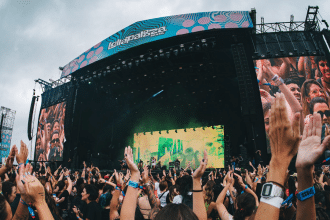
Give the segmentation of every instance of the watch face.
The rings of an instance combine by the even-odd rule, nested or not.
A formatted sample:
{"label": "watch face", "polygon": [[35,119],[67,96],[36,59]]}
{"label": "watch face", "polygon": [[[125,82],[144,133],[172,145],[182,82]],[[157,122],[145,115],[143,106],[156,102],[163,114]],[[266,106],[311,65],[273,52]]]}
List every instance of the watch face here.
{"label": "watch face", "polygon": [[270,196],[272,191],[272,185],[270,184],[264,184],[262,191],[263,189],[262,194],[262,196]]}

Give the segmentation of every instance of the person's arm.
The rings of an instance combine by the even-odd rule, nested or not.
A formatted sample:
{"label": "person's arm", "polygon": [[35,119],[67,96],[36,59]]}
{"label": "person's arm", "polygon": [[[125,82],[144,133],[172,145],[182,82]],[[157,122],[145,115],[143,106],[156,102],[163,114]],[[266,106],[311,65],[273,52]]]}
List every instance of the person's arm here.
{"label": "person's arm", "polygon": [[223,204],[226,196],[227,191],[228,191],[230,186],[233,181],[233,176],[232,171],[228,171],[227,175],[228,177],[228,181],[226,185],[222,191],[221,192],[216,201],[217,209],[219,215],[222,220],[230,220],[230,216],[231,216],[228,212],[226,208]]}
{"label": "person's arm", "polygon": [[[134,188],[130,186],[128,186],[125,199],[122,206],[120,219],[122,220],[127,219],[129,220],[134,219],[137,201],[137,197],[138,189],[140,188]],[[132,150],[130,147],[126,147],[125,150],[125,159],[128,167],[131,171],[131,181],[139,183],[140,173],[137,166],[136,165],[133,160],[133,155]]]}
{"label": "person's arm", "polygon": [[234,174],[237,178],[238,182],[241,186],[245,192],[249,193],[254,196],[256,203],[257,208],[259,205],[258,197],[249,187],[245,187],[247,186],[245,185],[241,176],[235,173]]}
{"label": "person's arm", "polygon": [[207,215],[204,202],[202,186],[201,185],[201,181],[200,181],[206,169],[208,161],[207,153],[205,149],[204,152],[204,156],[201,162],[200,161],[200,166],[196,169],[193,175],[193,212],[195,213],[199,220],[207,219]]}
{"label": "person's arm", "polygon": [[37,213],[38,211],[38,216],[40,220],[50,220],[54,219],[51,213],[45,200],[45,190],[43,186],[36,177],[30,176],[32,175],[28,175],[24,177],[23,178],[24,186],[26,193],[29,198],[31,198],[33,206],[36,207]]}
{"label": "person's arm", "polygon": [[66,174],[66,178],[68,182],[68,185],[67,190],[70,196],[72,189],[72,182],[69,175],[69,171],[67,171]]}
{"label": "person's arm", "polygon": [[246,183],[250,185],[252,187],[253,187],[253,183],[250,177],[250,175],[247,169],[244,171],[246,171],[245,176]]}
{"label": "person's arm", "polygon": [[[287,112],[284,95],[279,93],[277,93],[276,97],[271,109],[270,124],[269,134],[271,146],[272,155],[270,163],[270,167],[269,172],[267,176],[267,181],[279,184],[283,186],[285,182],[286,178],[286,172],[291,161],[294,156],[297,152],[300,139],[300,113],[296,113],[294,117],[294,121],[291,123]],[[264,219],[265,215],[269,220],[278,220],[279,218],[280,209],[275,206],[269,204],[262,201],[257,211],[255,219],[258,220]]]}
{"label": "person's arm", "polygon": [[159,199],[157,199],[154,193],[154,190],[152,185],[148,183],[148,169],[146,165],[144,166],[144,170],[142,174],[142,181],[144,185],[146,194],[147,194],[151,209],[150,213],[149,214],[149,219],[154,219],[156,215],[157,215],[160,210],[159,205]]}
{"label": "person's arm", "polygon": [[0,176],[1,176],[7,172],[10,171],[13,165],[14,160],[15,156],[16,151],[17,153],[17,149],[16,145],[13,145],[12,149],[10,151],[9,155],[6,160],[6,165],[1,167],[0,170]]}
{"label": "person's arm", "polygon": [[290,62],[289,58],[282,58],[283,62],[278,72],[278,75],[284,79],[288,77],[287,76],[290,71]]}
{"label": "person's arm", "polygon": [[110,212],[109,217],[110,215],[110,220],[112,220],[120,218],[118,210],[119,201],[119,197],[121,192],[120,190],[115,190],[115,193],[114,191],[113,196],[111,200],[110,207]]}
{"label": "person's arm", "polygon": [[[330,136],[325,137],[321,145],[322,120],[320,114],[317,113],[310,117],[310,121],[305,127],[302,138],[302,141],[299,146],[297,157],[296,164],[298,179],[298,193],[309,188],[313,186],[313,165],[323,153],[330,145]],[[315,200],[313,195],[311,198],[306,199],[303,201],[297,200],[297,219],[306,219],[311,220],[316,219],[315,204]]]}

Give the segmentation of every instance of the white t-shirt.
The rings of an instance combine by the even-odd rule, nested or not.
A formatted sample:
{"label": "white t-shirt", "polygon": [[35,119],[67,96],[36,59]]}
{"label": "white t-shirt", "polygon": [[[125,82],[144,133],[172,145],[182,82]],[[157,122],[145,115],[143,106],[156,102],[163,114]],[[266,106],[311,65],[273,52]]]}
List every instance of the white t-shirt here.
{"label": "white t-shirt", "polygon": [[158,198],[160,199],[160,203],[161,207],[165,207],[167,205],[166,198],[169,192],[170,191],[166,191],[166,193],[165,191],[163,195],[163,193],[158,193]]}
{"label": "white t-shirt", "polygon": [[[173,202],[171,203],[176,204],[181,204],[183,199],[182,195],[178,195],[173,198]],[[192,195],[192,192],[189,192],[186,194],[191,195]]]}
{"label": "white t-shirt", "polygon": [[156,182],[155,185],[155,190],[157,190],[157,194],[160,194],[161,190],[160,192],[159,186],[159,182]]}

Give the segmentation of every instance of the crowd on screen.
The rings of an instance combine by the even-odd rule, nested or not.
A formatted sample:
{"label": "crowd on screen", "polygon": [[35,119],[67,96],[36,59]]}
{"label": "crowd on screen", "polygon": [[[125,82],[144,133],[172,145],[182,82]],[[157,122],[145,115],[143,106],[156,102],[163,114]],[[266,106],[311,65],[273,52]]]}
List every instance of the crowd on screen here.
{"label": "crowd on screen", "polygon": [[64,124],[66,104],[64,103],[59,103],[59,104],[46,108],[42,109],[40,114],[36,142],[35,159],[38,161],[63,161],[63,144],[65,140],[64,129]]}
{"label": "crowd on screen", "polygon": [[[52,168],[43,163],[33,165],[26,163],[28,150],[25,144],[21,141],[20,151],[14,144],[6,161],[0,169],[1,184],[0,205],[0,219],[89,219],[153,219],[157,220],[168,219],[194,220],[195,219],[248,220],[257,219],[283,220],[300,219],[330,219],[330,177],[329,166],[314,166],[330,145],[329,127],[328,80],[330,84],[330,73],[327,61],[317,57],[299,57],[256,61],[256,67],[264,113],[266,132],[269,139],[271,156],[270,164],[264,164],[261,159],[261,151],[256,152],[260,157],[253,162],[243,163],[242,158],[232,158],[233,165],[222,169],[213,169],[206,171],[208,164],[208,156],[206,150],[196,171],[188,165],[182,169],[172,169],[159,172],[134,163],[132,149],[127,146],[123,155],[127,169],[121,172],[103,173],[96,167],[83,163],[83,169],[72,171],[64,167]],[[295,170],[288,170],[290,164],[295,156]],[[48,133],[54,133],[53,126],[51,126]],[[15,158],[19,166],[12,165]]]}

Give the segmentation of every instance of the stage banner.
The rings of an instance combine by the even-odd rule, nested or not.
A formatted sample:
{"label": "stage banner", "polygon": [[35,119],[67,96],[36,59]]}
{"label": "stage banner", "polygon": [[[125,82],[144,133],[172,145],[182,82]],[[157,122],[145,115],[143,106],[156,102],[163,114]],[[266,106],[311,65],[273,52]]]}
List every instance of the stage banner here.
{"label": "stage banner", "polygon": [[151,161],[154,159],[156,163],[160,162],[160,166],[166,165],[167,170],[169,167],[169,162],[173,162],[178,159],[180,162],[180,167],[185,168],[189,163],[194,170],[199,166],[202,159],[204,150],[206,150],[208,154],[208,168],[224,168],[224,126],[220,125],[218,126],[194,128],[164,131],[159,132],[159,131],[140,133],[134,134],[134,146],[133,151],[134,155],[134,159],[136,163],[143,161],[144,164],[151,165]]}
{"label": "stage banner", "polygon": [[186,14],[164,17],[141,21],[135,23],[125,28],[89,49],[65,66],[60,77],[62,78],[92,63],[133,47],[155,41],[180,35],[209,30],[214,29],[248,28],[252,28],[253,24],[248,11],[216,11],[212,12],[207,12]]}
{"label": "stage banner", "polygon": [[13,129],[16,112],[15,110],[12,110],[8,108],[1,106],[0,113],[0,124],[2,121],[2,128],[0,131],[1,138],[0,147],[0,156],[1,158],[5,158],[9,156],[11,143]]}

